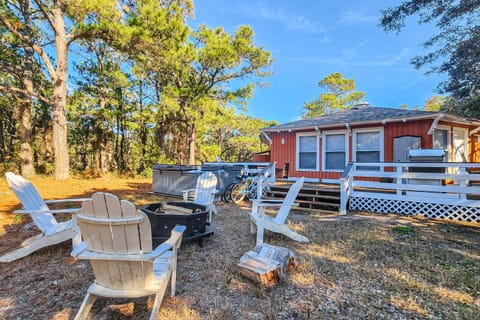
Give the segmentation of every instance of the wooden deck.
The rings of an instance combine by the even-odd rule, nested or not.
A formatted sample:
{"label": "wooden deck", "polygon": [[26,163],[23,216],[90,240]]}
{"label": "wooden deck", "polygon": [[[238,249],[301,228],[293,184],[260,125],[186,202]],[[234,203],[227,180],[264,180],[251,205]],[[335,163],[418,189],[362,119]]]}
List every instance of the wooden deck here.
{"label": "wooden deck", "polygon": [[[325,210],[338,211],[340,206],[340,186],[336,184],[311,183],[309,182],[305,183],[298,195],[296,201],[301,208],[316,210]],[[278,199],[284,198],[293,181],[277,180],[275,185],[270,187],[270,191],[267,194],[267,198]],[[386,189],[357,187],[356,190],[367,192],[372,192],[380,194],[384,193],[393,194],[397,191],[393,189],[390,190]],[[475,200],[480,200],[480,195],[476,194],[468,194],[466,199]],[[474,183],[473,186],[480,186],[480,183]]]}

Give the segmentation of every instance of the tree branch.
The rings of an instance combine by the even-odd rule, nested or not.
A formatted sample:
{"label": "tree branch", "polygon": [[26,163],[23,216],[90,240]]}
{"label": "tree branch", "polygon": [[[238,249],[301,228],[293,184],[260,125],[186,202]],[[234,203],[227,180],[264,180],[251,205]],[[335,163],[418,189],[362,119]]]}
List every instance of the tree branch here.
{"label": "tree branch", "polygon": [[39,46],[33,43],[30,38],[24,35],[17,30],[11,23],[7,21],[3,15],[0,15],[0,22],[7,28],[26,45],[31,47],[43,60],[48,71],[52,79],[56,79],[56,74],[55,69],[48,56],[44,50]]}
{"label": "tree branch", "polygon": [[14,74],[18,77],[20,77],[22,73],[23,69],[19,66],[5,61],[1,61],[0,59],[0,65],[1,69],[10,73]]}
{"label": "tree branch", "polygon": [[55,31],[55,26],[53,21],[48,13],[46,8],[43,3],[39,0],[34,0],[34,1],[37,5],[42,13],[44,17],[45,18],[52,29],[53,30]]}
{"label": "tree branch", "polygon": [[29,92],[28,90],[12,87],[8,87],[2,86],[0,84],[0,90],[1,92],[12,93],[20,93],[24,95],[35,97],[41,101],[46,103],[49,104],[52,102],[48,99],[37,93],[33,92]]}

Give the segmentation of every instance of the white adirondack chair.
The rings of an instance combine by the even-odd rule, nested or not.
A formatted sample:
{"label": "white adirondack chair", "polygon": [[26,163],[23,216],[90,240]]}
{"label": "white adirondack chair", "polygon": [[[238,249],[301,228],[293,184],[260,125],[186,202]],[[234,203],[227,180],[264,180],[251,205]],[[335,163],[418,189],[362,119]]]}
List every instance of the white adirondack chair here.
{"label": "white adirondack chair", "polygon": [[49,209],[47,204],[51,203],[72,202],[80,202],[86,200],[86,198],[73,199],[51,200],[44,201],[33,184],[21,176],[7,171],[6,176],[9,186],[23,205],[23,210],[16,210],[12,213],[19,214],[29,214],[34,223],[42,233],[22,242],[21,247],[0,257],[0,262],[9,262],[26,256],[35,251],[47,246],[57,244],[72,239],[74,245],[81,242],[80,236],[74,220],[74,214],[72,219],[65,222],[57,222],[53,214],[76,213],[80,208],[76,208],[53,210]]}
{"label": "white adirondack chair", "polygon": [[151,225],[147,216],[142,212],[137,210],[131,202],[119,199],[113,194],[99,192],[94,194],[91,199],[84,202],[80,211],[77,215],[78,222],[84,241],[72,251],[72,256],[79,259],[89,259],[96,279],[89,288],[75,319],[85,319],[97,296],[116,298],[134,298],[152,295],[156,295],[150,319],[154,319],[161,305],[169,280],[171,280],[171,295],[175,295],[176,283],[176,272],[177,250],[180,246],[185,226],[176,226],[172,231],[171,237],[152,251]]}
{"label": "white adirondack chair", "polygon": [[[262,244],[263,242],[264,228],[273,232],[280,233],[294,240],[301,242],[309,242],[308,238],[299,234],[287,226],[286,221],[287,218],[292,206],[298,205],[299,204],[294,202],[304,182],[304,178],[302,177],[297,180],[290,188],[286,196],[283,200],[268,200],[254,199],[252,202],[252,210],[250,215],[251,221],[251,233],[255,233],[255,224],[257,227],[256,234],[257,232],[256,241],[257,245]],[[265,208],[280,207],[275,217],[270,217],[265,214]],[[261,180],[258,184],[261,185]]]}
{"label": "white adirondack chair", "polygon": [[192,189],[182,190],[184,202],[188,202],[193,196],[193,201],[191,202],[198,204],[206,206],[209,211],[209,221],[211,221],[211,212],[217,213],[217,210],[213,202],[214,202],[215,194],[219,191],[216,190],[217,182],[217,177],[211,172],[204,172],[197,178],[196,185],[196,189]]}

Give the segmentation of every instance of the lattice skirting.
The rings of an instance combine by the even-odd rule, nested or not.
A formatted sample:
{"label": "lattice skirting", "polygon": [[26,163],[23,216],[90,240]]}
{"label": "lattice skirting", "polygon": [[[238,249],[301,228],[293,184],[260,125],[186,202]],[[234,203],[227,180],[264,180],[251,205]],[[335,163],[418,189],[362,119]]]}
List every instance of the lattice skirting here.
{"label": "lattice skirting", "polygon": [[441,204],[418,202],[383,199],[377,199],[357,197],[350,197],[349,202],[349,209],[375,212],[380,213],[395,213],[411,215],[421,215],[430,218],[436,218],[468,222],[480,223],[480,208],[464,206]]}

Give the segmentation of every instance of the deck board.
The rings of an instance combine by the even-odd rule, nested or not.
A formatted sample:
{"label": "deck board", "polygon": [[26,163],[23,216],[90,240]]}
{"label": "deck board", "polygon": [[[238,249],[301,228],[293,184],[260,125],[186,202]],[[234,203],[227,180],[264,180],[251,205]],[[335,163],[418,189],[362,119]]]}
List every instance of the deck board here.
{"label": "deck board", "polygon": [[[298,203],[300,208],[310,209],[329,210],[337,211],[340,205],[340,190],[339,185],[315,183],[305,183],[299,193],[295,201]],[[278,183],[271,187],[270,191],[266,193],[268,198],[283,199],[287,193],[292,183],[289,181],[279,181]]]}

